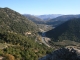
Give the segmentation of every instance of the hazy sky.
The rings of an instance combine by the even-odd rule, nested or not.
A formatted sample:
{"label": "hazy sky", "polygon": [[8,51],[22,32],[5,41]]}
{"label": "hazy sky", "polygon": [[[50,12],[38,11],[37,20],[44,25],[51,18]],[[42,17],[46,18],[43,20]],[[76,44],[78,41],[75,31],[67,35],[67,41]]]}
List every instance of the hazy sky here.
{"label": "hazy sky", "polygon": [[36,15],[49,14],[80,14],[80,0],[0,0],[0,7],[8,7],[22,14],[32,14]]}

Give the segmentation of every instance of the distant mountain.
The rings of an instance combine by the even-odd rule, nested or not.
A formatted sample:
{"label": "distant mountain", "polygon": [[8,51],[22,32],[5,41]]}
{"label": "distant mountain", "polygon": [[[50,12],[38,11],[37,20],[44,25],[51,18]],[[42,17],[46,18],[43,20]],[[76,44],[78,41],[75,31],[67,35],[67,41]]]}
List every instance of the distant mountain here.
{"label": "distant mountain", "polygon": [[36,16],[39,18],[44,20],[48,20],[61,16],[61,14],[48,14],[50,15],[46,14],[48,15],[42,15]]}
{"label": "distant mountain", "polygon": [[71,19],[76,18],[80,18],[80,15],[63,15],[56,18],[52,19],[51,19],[46,22],[46,24],[51,25],[53,25],[55,27],[61,24],[62,23],[63,23]]}
{"label": "distant mountain", "polygon": [[80,18],[73,18],[75,19],[70,19],[70,20],[58,26],[54,29],[47,32],[46,35],[46,36],[51,38],[53,41],[57,41],[70,40],[78,42],[80,42]]}
{"label": "distant mountain", "polygon": [[31,21],[20,14],[19,13],[8,8],[0,8],[0,31],[12,31],[18,33],[22,33],[23,34],[30,31],[33,32],[35,32],[35,29],[38,30],[37,27],[37,25]]}
{"label": "distant mountain", "polygon": [[23,16],[24,16],[30,20],[37,24],[44,24],[45,22],[41,19],[33,15],[27,14],[23,14]]}

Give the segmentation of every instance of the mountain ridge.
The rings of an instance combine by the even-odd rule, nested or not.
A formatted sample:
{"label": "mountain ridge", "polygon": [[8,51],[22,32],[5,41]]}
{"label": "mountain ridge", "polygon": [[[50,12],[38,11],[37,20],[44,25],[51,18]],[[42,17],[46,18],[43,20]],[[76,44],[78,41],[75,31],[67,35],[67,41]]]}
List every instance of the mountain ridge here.
{"label": "mountain ridge", "polygon": [[76,15],[63,15],[53,19],[51,19],[45,22],[47,23],[45,24],[52,25],[55,27],[71,19],[76,18],[80,18],[80,14]]}
{"label": "mountain ridge", "polygon": [[30,20],[37,24],[44,24],[45,23],[44,20],[41,19],[33,15],[27,14],[23,14],[23,16],[24,16]]}
{"label": "mountain ridge", "polygon": [[58,17],[59,16],[61,16],[61,14],[47,14],[43,15],[39,15],[36,17],[43,19],[43,20],[47,20]]}
{"label": "mountain ridge", "polygon": [[[11,32],[11,30],[17,33],[23,33],[24,35],[25,32],[32,31],[32,30],[35,31],[33,28],[37,29],[37,25],[31,21],[20,14],[15,11],[12,10],[8,8],[0,8],[0,22],[1,20],[0,24],[1,22],[0,26],[1,25],[0,27],[4,28],[2,26],[3,25],[5,29],[7,26],[7,30],[10,30]],[[3,23],[2,24],[2,22],[3,22]],[[24,27],[23,28],[23,26],[24,26]]]}
{"label": "mountain ridge", "polygon": [[52,30],[47,32],[47,36],[51,38],[52,38],[53,41],[59,41],[66,40],[70,40],[80,42],[79,36],[80,36],[79,32],[80,30],[80,18],[74,18],[76,19],[71,19],[64,23],[58,26]]}

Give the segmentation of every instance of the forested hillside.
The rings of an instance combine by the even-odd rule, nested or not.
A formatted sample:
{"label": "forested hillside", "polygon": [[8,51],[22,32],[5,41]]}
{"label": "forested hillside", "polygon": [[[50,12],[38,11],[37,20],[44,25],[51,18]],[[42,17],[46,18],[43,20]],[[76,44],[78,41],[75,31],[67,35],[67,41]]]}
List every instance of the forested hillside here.
{"label": "forested hillside", "polygon": [[54,29],[50,31],[48,31],[46,35],[51,38],[52,38],[53,41],[59,41],[66,40],[70,40],[78,42],[80,42],[80,36],[79,38],[80,34],[80,18],[75,18],[73,19],[72,19],[60,25]]}
{"label": "forested hillside", "polygon": [[23,16],[17,12],[12,10],[8,8],[0,8],[0,32],[7,31],[11,31],[9,32],[13,31],[14,32],[23,34],[30,31],[33,32],[35,32],[35,30],[38,31],[37,26],[37,25]]}
{"label": "forested hillside", "polygon": [[2,56],[4,60],[39,60],[37,59],[44,55],[50,52],[51,50],[51,49],[47,47],[43,44],[40,44],[35,41],[35,40],[37,36],[39,31],[36,24],[29,20],[28,19],[17,12],[12,10],[8,8],[0,8],[0,56]]}

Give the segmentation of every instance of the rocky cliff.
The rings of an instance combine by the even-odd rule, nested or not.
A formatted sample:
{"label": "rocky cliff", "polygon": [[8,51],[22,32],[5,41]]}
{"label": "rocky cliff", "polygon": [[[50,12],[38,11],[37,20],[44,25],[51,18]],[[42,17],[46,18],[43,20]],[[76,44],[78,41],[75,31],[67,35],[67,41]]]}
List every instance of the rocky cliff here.
{"label": "rocky cliff", "polygon": [[46,55],[46,56],[39,59],[40,60],[80,60],[80,50],[75,48],[61,48],[57,50],[56,50],[50,54]]}

